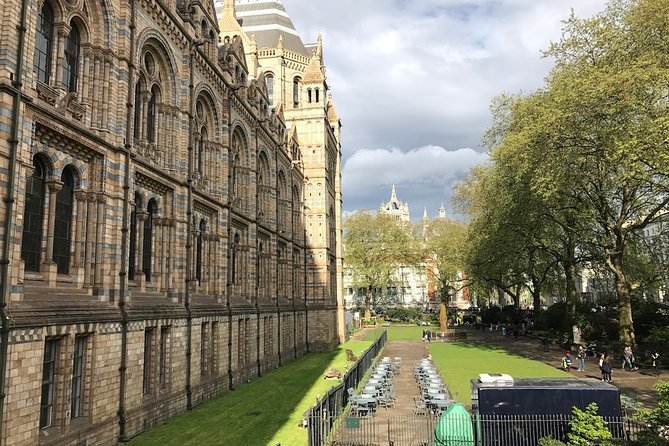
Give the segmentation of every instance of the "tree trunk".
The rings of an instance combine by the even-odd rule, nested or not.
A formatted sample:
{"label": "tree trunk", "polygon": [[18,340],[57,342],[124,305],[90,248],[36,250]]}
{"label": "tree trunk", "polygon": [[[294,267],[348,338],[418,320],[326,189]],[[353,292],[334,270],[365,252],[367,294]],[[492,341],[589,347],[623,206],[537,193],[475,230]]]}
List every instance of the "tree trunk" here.
{"label": "tree trunk", "polygon": [[576,269],[574,260],[570,258],[565,261],[563,265],[565,276],[565,287],[566,309],[566,325],[570,327],[574,320],[576,312],[576,305],[577,301],[575,281]]}
{"label": "tree trunk", "polygon": [[[561,263],[565,273],[565,284],[566,316],[565,327],[571,327],[575,319],[576,311],[577,299],[575,282],[576,272],[575,245],[572,233],[567,233],[566,236],[565,251],[565,255]],[[569,216],[567,220],[569,227],[574,227],[575,223],[573,217]]]}
{"label": "tree trunk", "polygon": [[615,283],[619,309],[619,340],[625,344],[635,344],[635,335],[634,331],[631,304],[630,288],[625,274],[621,250],[617,250],[615,254],[609,256],[607,263],[614,274]]}
{"label": "tree trunk", "polygon": [[541,310],[541,286],[539,280],[532,278],[533,285],[532,289],[533,305],[533,317],[535,322],[539,321]]}
{"label": "tree trunk", "polygon": [[365,303],[364,321],[365,320],[370,320],[371,318],[371,306],[373,297],[372,292],[372,287],[371,285],[367,287],[367,289]]}

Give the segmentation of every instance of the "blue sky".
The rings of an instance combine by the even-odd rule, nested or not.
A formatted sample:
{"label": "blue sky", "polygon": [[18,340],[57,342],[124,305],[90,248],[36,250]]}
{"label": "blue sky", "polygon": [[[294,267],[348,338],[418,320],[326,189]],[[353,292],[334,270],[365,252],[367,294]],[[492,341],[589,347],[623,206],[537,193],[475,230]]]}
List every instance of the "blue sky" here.
{"label": "blue sky", "polygon": [[419,219],[427,206],[430,216],[435,216],[440,203],[449,204],[453,185],[465,175],[473,165],[485,162],[487,158],[481,145],[482,134],[491,123],[489,107],[492,98],[502,93],[528,92],[540,87],[552,64],[551,60],[542,58],[541,52],[560,37],[562,21],[568,17],[572,7],[579,17],[591,16],[605,7],[603,0],[306,0],[282,0],[304,42],[314,42],[319,31],[324,33],[324,53],[329,83],[343,126],[343,174],[344,210],[349,211],[361,208],[377,209],[381,202],[389,199],[391,188],[395,183],[399,199],[409,203],[413,220]]}

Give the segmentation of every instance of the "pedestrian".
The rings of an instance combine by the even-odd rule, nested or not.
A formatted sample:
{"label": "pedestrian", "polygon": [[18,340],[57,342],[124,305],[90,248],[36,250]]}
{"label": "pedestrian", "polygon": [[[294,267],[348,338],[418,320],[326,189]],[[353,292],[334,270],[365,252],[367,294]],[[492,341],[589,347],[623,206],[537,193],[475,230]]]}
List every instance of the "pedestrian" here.
{"label": "pedestrian", "polygon": [[652,361],[652,365],[656,376],[659,376],[659,360],[660,356],[658,351],[655,351],[651,356]]}
{"label": "pedestrian", "polygon": [[585,372],[585,359],[586,355],[584,347],[580,344],[578,349],[577,356],[577,362],[578,364],[577,371]]}
{"label": "pedestrian", "polygon": [[624,372],[626,364],[628,366],[629,370],[633,370],[632,358],[633,354],[632,349],[630,345],[626,345],[624,348],[623,353],[623,360],[621,368]]}
{"label": "pedestrian", "polygon": [[600,358],[599,364],[602,378],[602,381],[608,382],[612,382],[611,375],[611,366],[610,361],[607,354],[603,353]]}
{"label": "pedestrian", "polygon": [[570,353],[567,350],[562,358],[562,369],[569,374],[572,362],[572,361]]}

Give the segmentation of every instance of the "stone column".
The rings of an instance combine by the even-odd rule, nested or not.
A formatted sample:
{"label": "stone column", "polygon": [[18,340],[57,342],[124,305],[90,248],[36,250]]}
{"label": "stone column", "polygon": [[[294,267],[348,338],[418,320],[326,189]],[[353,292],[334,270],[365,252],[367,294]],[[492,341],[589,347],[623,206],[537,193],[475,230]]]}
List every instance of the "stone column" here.
{"label": "stone column", "polygon": [[55,222],[55,218],[57,198],[57,194],[62,188],[63,182],[58,179],[52,178],[47,181],[47,188],[49,193],[48,202],[49,203],[48,210],[47,239],[47,248],[43,266],[49,286],[55,286],[57,274],[57,266],[53,259]]}
{"label": "stone column", "polygon": [[94,255],[96,220],[96,211],[95,207],[96,197],[95,193],[91,192],[86,194],[87,204],[86,245],[84,267],[84,285],[88,286],[92,286],[92,279],[91,270],[95,260]]}
{"label": "stone column", "polygon": [[[200,289],[201,285],[197,279],[197,263],[198,259],[197,254],[198,237],[200,233],[199,229],[195,227],[191,230],[192,234],[192,238],[193,242],[191,248],[191,256],[192,262],[190,282],[194,285],[191,286],[191,290]],[[203,266],[201,262],[200,267],[200,276],[202,277]],[[204,239],[202,242],[202,254],[204,254]],[[202,255],[202,260],[204,260],[204,255]]]}
{"label": "stone column", "polygon": [[105,212],[106,196],[102,193],[98,193],[96,197],[97,203],[97,215],[95,243],[95,253],[94,274],[94,278],[93,282],[95,287],[100,288],[103,286],[102,281],[102,270],[103,260],[104,240]]}
{"label": "stone column", "polygon": [[58,25],[55,31],[56,39],[56,57],[53,59],[56,63],[52,67],[55,71],[55,87],[58,88],[63,89],[62,81],[64,57],[64,40],[72,29],[67,25],[63,23]]}
{"label": "stone column", "polygon": [[143,289],[145,283],[145,279],[143,269],[143,255],[144,233],[144,224],[148,217],[148,211],[136,211],[137,221],[137,237],[135,261],[135,280],[138,286]]}
{"label": "stone column", "polygon": [[163,224],[163,218],[159,217],[153,217],[153,224],[155,236],[155,254],[156,260],[154,263],[154,276],[156,279],[154,282],[154,287],[156,291],[160,292],[162,288],[165,256],[164,243],[164,232],[165,228]]}
{"label": "stone column", "polygon": [[86,193],[82,190],[77,190],[74,194],[76,201],[76,215],[73,219],[73,226],[72,230],[74,251],[73,256],[73,262],[71,270],[71,275],[75,276],[75,282],[79,287],[84,283],[84,257],[86,250],[85,246],[86,222]]}

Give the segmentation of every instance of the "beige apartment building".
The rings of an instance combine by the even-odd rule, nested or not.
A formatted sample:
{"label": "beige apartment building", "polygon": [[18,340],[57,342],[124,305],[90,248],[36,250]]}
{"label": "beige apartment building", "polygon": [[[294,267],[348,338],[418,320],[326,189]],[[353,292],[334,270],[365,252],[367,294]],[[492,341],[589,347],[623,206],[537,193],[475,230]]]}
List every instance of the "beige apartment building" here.
{"label": "beige apartment building", "polygon": [[0,445],[106,445],[121,441],[305,353],[332,349],[342,337],[341,251],[340,122],[328,91],[321,38],[313,45],[304,45],[280,1],[228,1],[218,6],[211,1],[164,0],[127,2],[115,0],[6,0],[0,4],[0,191],[3,196],[0,212]]}

